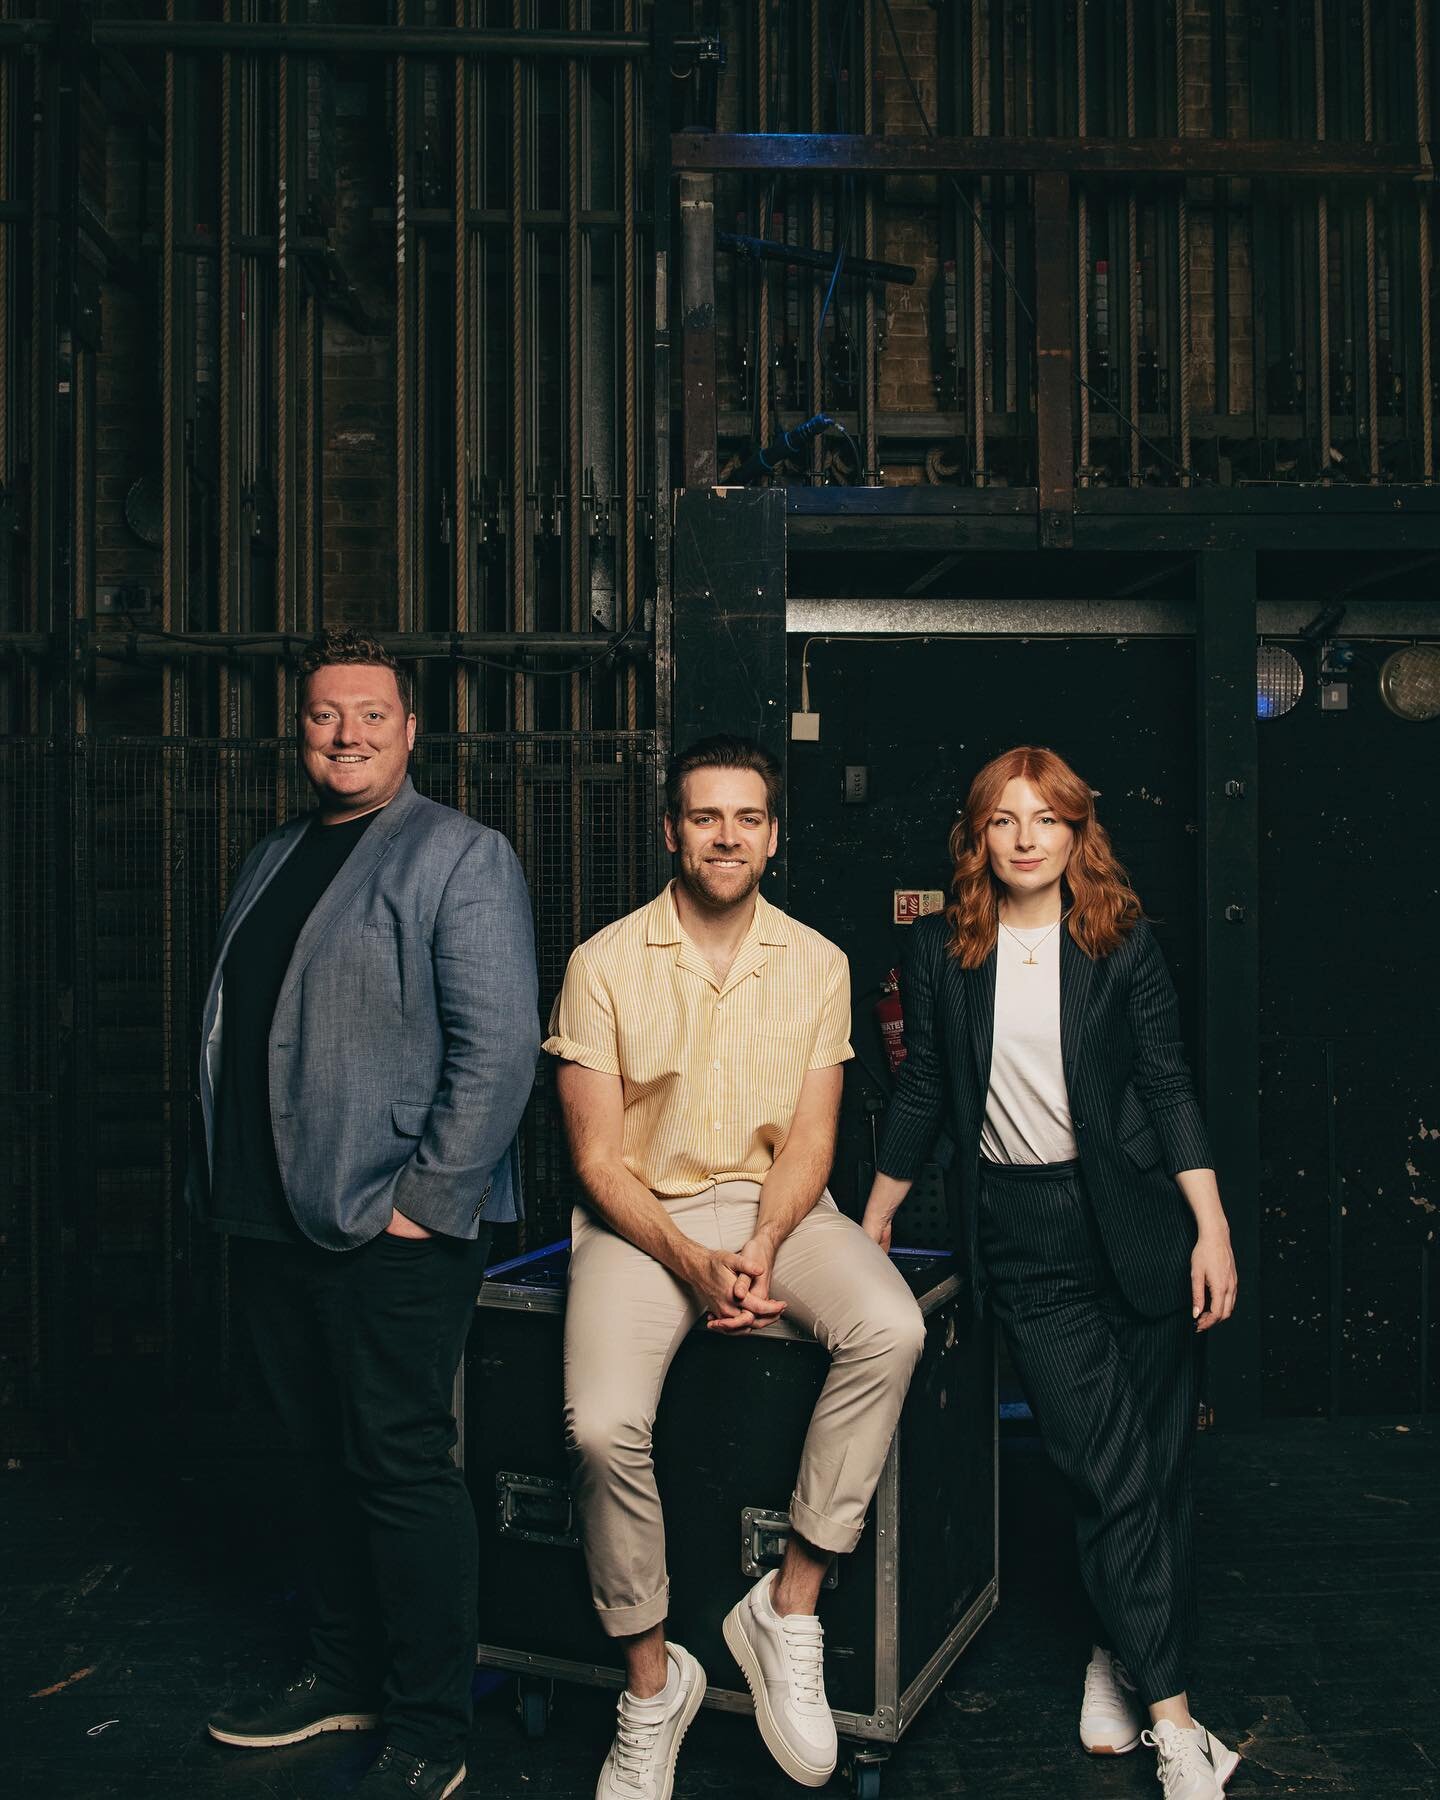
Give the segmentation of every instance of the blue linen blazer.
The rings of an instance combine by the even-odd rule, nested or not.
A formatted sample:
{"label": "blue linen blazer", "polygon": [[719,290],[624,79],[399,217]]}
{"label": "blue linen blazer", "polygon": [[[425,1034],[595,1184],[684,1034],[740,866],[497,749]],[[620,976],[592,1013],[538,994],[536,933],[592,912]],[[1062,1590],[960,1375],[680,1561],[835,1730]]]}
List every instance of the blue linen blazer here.
{"label": "blue linen blazer", "polygon": [[[1060,989],[1061,1052],[1079,1159],[1108,1262],[1125,1299],[1147,1317],[1189,1305],[1189,1258],[1195,1237],[1193,1218],[1172,1176],[1185,1169],[1213,1167],[1213,1155],[1185,1057],[1173,984],[1149,925],[1141,921],[1111,955],[1092,961],[1064,929],[1061,934]],[[959,1214],[955,1222],[956,1248],[978,1307],[984,1290],[977,1250],[981,1134],[989,1085],[995,1001],[995,951],[977,968],[968,971],[947,953],[948,921],[942,912],[913,925],[901,981],[907,1053],[887,1115],[878,1161],[879,1170],[899,1179],[913,1179],[943,1128],[955,1140]]]}
{"label": "blue linen blazer", "polygon": [[[409,779],[363,836],[315,907],[299,936],[277,1002],[269,1039],[269,1091],[276,1152],[284,1192],[299,1228],[314,1244],[337,1251],[362,1245],[385,1229],[395,1208],[427,1228],[459,1238],[476,1238],[481,1222],[516,1219],[521,1202],[516,1135],[533,1083],[539,1046],[538,991],[530,898],[518,860],[503,835],[418,794]],[[313,816],[307,813],[269,833],[245,860],[222,922],[202,1022],[198,1099],[203,1123],[203,1156],[192,1153],[186,1196],[202,1218],[209,1207],[216,1083],[223,1043],[225,957],[236,930],[297,844]]]}

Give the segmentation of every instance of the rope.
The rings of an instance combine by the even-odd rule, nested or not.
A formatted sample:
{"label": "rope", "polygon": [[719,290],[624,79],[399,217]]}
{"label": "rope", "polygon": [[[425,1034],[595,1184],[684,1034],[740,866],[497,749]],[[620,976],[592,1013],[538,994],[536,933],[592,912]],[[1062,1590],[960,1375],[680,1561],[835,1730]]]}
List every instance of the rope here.
{"label": "rope", "polygon": [[[1380,478],[1380,411],[1378,357],[1378,306],[1376,208],[1373,192],[1367,192],[1364,204],[1365,240],[1367,395],[1369,417],[1368,458],[1370,480],[1377,483]],[[1372,25],[1373,9],[1372,0],[1362,0],[1362,81],[1364,142],[1373,143],[1374,121]]]}
{"label": "rope", "polygon": [[[584,616],[582,585],[583,550],[581,492],[583,477],[583,439],[580,313],[581,254],[580,202],[580,85],[578,60],[571,58],[566,65],[567,198],[566,203],[567,262],[566,300],[567,450],[567,577],[569,629],[579,632]],[[583,935],[582,831],[583,795],[577,757],[569,758],[570,822],[570,919],[573,942]],[[572,732],[583,730],[586,684],[577,670],[569,679],[569,715]],[[573,33],[579,28],[578,0],[567,0],[567,29]]]}
{"label": "rope", "polygon": [[[1417,186],[1418,230],[1418,265],[1420,344],[1420,409],[1422,432],[1422,474],[1425,481],[1432,481],[1434,465],[1431,318],[1431,287],[1432,269],[1430,195],[1428,188]],[[1417,141],[1428,143],[1430,132],[1428,30],[1427,12],[1429,0],[1414,0],[1414,45]]]}
{"label": "rope", "polygon": [[[175,119],[176,91],[174,51],[164,53],[164,114],[162,233],[162,628],[169,631],[177,627],[176,608],[179,602],[174,564],[174,539],[179,523],[174,516],[175,471],[174,414],[176,397],[174,389],[175,181]],[[167,667],[162,676],[162,707],[167,734],[178,734],[182,727],[177,714],[179,681],[176,673]],[[175,0],[167,0],[166,17],[173,21]]]}
{"label": "rope", "polygon": [[[864,466],[856,472],[858,482],[879,482],[878,440],[876,412],[877,368],[877,302],[874,283],[866,282],[864,286],[864,341],[862,349],[862,369],[864,412]],[[862,0],[862,77],[864,130],[868,136],[874,133],[874,83],[873,0]],[[864,256],[873,262],[876,248],[876,225],[873,181],[862,177],[864,196],[863,232]]]}
{"label": "rope", "polygon": [[[1177,291],[1179,439],[1179,458],[1183,468],[1182,485],[1191,485],[1191,451],[1190,361],[1191,357],[1191,291],[1187,183],[1182,175],[1177,203]],[[1184,0],[1174,0],[1175,44],[1176,133],[1179,138],[1185,135],[1185,85]]]}
{"label": "rope", "polygon": [[[1329,480],[1331,467],[1330,309],[1328,196],[1322,185],[1317,195],[1317,273],[1319,337],[1318,342],[1319,374],[1318,385],[1320,440],[1320,480]],[[1316,137],[1320,143],[1326,139],[1326,97],[1324,7],[1318,4],[1314,8],[1314,46]]]}

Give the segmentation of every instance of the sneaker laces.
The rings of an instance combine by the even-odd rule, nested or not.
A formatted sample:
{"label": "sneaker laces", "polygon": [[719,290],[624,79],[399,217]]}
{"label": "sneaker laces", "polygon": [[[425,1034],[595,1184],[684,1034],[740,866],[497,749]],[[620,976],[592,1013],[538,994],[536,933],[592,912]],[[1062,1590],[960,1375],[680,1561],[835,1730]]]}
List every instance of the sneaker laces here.
{"label": "sneaker laces", "polygon": [[659,1736],[665,1722],[667,1708],[656,1700],[637,1700],[627,1691],[622,1693],[618,1708],[616,1735],[612,1752],[612,1771],[616,1780],[641,1790],[648,1783]]}
{"label": "sneaker laces", "polygon": [[1142,1732],[1142,1742],[1158,1752],[1157,1778],[1169,1792],[1169,1783],[1181,1777],[1214,1778],[1214,1767],[1201,1745],[1199,1733],[1194,1729],[1176,1727],[1162,1735],[1148,1729]]}
{"label": "sneaker laces", "polygon": [[1135,1684],[1122,1663],[1110,1656],[1094,1656],[1087,1666],[1084,1682],[1084,1695],[1087,1703],[1105,1704],[1121,1713],[1134,1710],[1136,1690]]}
{"label": "sneaker laces", "polygon": [[781,1620],[783,1640],[786,1646],[791,1697],[798,1709],[825,1710],[823,1683],[823,1628],[815,1615],[786,1615]]}

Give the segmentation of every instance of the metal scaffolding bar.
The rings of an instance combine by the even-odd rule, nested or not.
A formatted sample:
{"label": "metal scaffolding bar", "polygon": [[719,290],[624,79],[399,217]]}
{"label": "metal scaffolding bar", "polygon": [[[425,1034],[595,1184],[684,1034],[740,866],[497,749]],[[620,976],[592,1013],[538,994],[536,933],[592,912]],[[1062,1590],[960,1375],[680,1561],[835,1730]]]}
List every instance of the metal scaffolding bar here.
{"label": "metal scaffolding bar", "polygon": [[[460,25],[430,29],[411,27],[275,24],[177,21],[169,17],[164,21],[94,21],[90,27],[90,41],[97,47],[164,49],[170,52],[216,52],[245,50],[259,54],[424,56],[474,58],[488,56],[639,59],[649,54],[649,34],[630,32],[507,30]],[[707,54],[712,40],[691,39],[692,48]]]}
{"label": "metal scaffolding bar", "polygon": [[1048,172],[1126,178],[1167,175],[1265,177],[1301,180],[1434,180],[1434,168],[1427,145],[1214,138],[1152,139],[1005,137],[921,138],[856,134],[710,134],[682,131],[672,137],[672,167],[678,171],[812,170],[823,173],[962,173],[999,176]]}

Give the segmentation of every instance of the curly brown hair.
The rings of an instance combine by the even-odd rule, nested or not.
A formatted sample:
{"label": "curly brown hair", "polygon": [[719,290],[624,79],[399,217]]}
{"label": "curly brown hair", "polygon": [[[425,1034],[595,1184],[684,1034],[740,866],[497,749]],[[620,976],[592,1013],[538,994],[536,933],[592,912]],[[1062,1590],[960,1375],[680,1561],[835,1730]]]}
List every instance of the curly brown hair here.
{"label": "curly brown hair", "polygon": [[390,670],[394,675],[403,710],[407,716],[413,712],[413,683],[410,675],[378,639],[352,626],[322,628],[306,646],[299,659],[296,697],[297,709],[303,705],[309,678],[322,667],[351,664],[381,666]]}
{"label": "curly brown hair", "polygon": [[1024,779],[1072,830],[1074,839],[1063,880],[1071,901],[1067,929],[1074,942],[1092,959],[1112,953],[1143,915],[1141,905],[1096,816],[1092,789],[1059,755],[1045,747],[1019,746],[990,761],[973,779],[962,815],[951,831],[948,847],[955,866],[951,887],[954,898],[945,908],[950,931],[947,949],[966,969],[980,966],[994,949],[998,934],[998,905],[1001,887],[990,866],[985,832],[1009,780]]}

